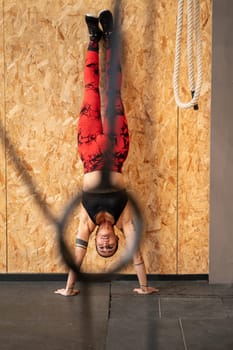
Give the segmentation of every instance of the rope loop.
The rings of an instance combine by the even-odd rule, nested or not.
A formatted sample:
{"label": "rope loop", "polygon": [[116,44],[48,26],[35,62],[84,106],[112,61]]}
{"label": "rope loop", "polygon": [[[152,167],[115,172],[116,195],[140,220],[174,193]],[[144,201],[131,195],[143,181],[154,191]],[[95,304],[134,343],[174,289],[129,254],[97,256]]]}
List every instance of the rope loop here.
{"label": "rope loop", "polygon": [[[177,20],[176,37],[175,60],[174,68],[173,81],[174,95],[177,106],[183,109],[194,107],[194,109],[198,109],[198,100],[200,96],[200,93],[202,81],[202,70],[201,47],[200,24],[200,7],[199,0],[187,0],[187,49],[188,71],[189,86],[190,88],[192,99],[188,102],[182,102],[180,98],[179,91],[180,64],[181,62],[181,48],[182,40],[183,22],[184,0],[178,0],[178,9]],[[196,46],[196,57],[197,77],[197,81],[195,85],[194,70],[193,45],[193,31],[195,32]]]}

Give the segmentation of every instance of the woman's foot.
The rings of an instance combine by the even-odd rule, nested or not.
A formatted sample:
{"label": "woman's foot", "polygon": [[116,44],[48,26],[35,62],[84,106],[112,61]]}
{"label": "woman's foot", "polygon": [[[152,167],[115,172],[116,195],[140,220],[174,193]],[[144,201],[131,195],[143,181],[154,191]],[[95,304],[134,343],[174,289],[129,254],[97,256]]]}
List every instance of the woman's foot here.
{"label": "woman's foot", "polygon": [[90,39],[90,41],[95,42],[99,42],[102,36],[102,32],[99,27],[99,21],[98,17],[95,16],[91,14],[86,14],[85,16],[85,20],[87,25]]}
{"label": "woman's foot", "polygon": [[109,40],[111,36],[113,29],[113,18],[112,14],[109,10],[103,9],[105,10],[100,11],[99,16],[99,21],[102,27],[103,32],[103,36],[104,40]]}

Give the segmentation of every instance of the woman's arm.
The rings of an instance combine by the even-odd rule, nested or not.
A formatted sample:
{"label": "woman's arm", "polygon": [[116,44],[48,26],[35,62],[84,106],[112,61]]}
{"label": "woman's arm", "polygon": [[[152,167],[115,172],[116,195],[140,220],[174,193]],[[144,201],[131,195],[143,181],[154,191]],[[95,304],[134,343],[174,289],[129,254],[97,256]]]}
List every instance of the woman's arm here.
{"label": "woman's arm", "polygon": [[[159,291],[158,289],[151,287],[148,286],[147,279],[146,271],[142,254],[141,253],[139,249],[134,255],[133,260],[134,267],[136,272],[140,287],[141,288],[136,288],[133,290],[139,294],[151,294]],[[130,207],[126,208],[126,212],[124,217],[123,218],[122,223],[122,227],[126,240],[126,242],[128,246],[132,246],[132,240],[136,240],[136,234],[135,221],[133,215],[132,210]]]}
{"label": "woman's arm", "polygon": [[134,255],[133,260],[134,267],[138,278],[140,288],[136,288],[133,290],[139,294],[151,294],[159,291],[158,289],[148,286],[146,271],[143,258],[141,252],[139,251]]}
{"label": "woman's arm", "polygon": [[[84,208],[81,212],[79,228],[78,229],[76,240],[75,255],[75,261],[76,265],[80,267],[83,261],[86,254],[87,247],[90,234],[94,230],[95,226],[91,221],[88,216]],[[73,270],[69,270],[66,286],[65,288],[59,289],[55,291],[55,294],[59,294],[65,296],[73,296],[78,294],[80,290],[74,288],[77,278],[76,274]]]}
{"label": "woman's arm", "polygon": [[[65,288],[59,289],[55,291],[55,294],[59,294],[65,296],[74,296],[78,294],[79,292],[79,290],[78,289],[74,289],[75,284],[77,280],[77,278],[76,273],[72,270],[70,268],[68,275],[66,286]],[[82,263],[84,259],[86,253],[86,249],[80,247],[76,247],[75,250],[75,262],[77,266],[81,266]]]}

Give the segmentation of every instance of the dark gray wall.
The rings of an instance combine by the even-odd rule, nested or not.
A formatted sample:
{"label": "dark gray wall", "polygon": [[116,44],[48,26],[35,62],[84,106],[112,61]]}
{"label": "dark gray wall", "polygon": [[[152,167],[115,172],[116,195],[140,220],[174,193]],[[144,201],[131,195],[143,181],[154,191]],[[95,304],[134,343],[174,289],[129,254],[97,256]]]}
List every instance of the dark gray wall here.
{"label": "dark gray wall", "polygon": [[233,0],[213,0],[213,18],[212,65],[212,91],[211,114],[211,146],[210,213],[210,266],[209,277],[210,283],[233,283]]}

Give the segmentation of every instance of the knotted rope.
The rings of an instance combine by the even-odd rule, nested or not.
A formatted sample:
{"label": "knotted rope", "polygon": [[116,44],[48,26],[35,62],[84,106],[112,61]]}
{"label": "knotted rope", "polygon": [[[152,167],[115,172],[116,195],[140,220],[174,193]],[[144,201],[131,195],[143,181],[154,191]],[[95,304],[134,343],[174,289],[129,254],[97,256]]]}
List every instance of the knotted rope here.
{"label": "knotted rope", "polygon": [[[191,92],[192,98],[189,102],[182,102],[180,98],[179,91],[179,84],[180,70],[182,38],[183,24],[184,0],[178,0],[177,28],[176,33],[176,40],[175,59],[173,81],[174,95],[177,106],[183,109],[194,107],[194,109],[198,109],[197,103],[200,96],[200,93],[202,81],[202,66],[201,47],[200,24],[200,7],[199,0],[187,0],[187,48],[188,70],[189,87]],[[197,77],[197,81],[195,86],[194,70],[193,47],[193,31],[195,32],[196,44],[196,57]]]}

